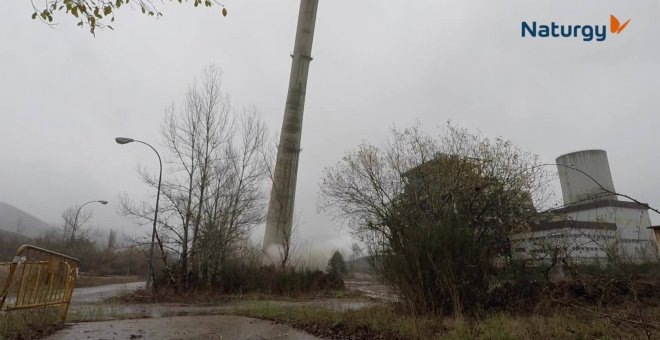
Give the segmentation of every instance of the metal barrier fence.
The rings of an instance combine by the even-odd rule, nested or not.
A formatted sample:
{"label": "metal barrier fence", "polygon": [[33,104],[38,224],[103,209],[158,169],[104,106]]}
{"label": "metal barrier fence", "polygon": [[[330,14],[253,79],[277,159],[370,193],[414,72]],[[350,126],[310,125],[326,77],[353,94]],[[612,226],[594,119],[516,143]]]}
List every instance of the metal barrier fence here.
{"label": "metal barrier fence", "polygon": [[0,263],[0,278],[5,276],[4,283],[0,280],[0,310],[8,311],[24,309],[41,308],[52,306],[60,306],[62,321],[66,319],[75,283],[78,273],[78,259],[45,249],[30,245],[23,245],[17,249],[16,255],[10,263]]}

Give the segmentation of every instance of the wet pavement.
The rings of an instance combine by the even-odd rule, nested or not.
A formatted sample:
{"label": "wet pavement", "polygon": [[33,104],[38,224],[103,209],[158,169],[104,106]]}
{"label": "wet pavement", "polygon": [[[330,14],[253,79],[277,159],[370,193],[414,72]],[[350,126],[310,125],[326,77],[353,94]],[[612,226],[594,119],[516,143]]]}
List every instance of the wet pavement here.
{"label": "wet pavement", "polygon": [[123,320],[100,322],[91,322],[76,324],[47,338],[49,340],[106,339],[237,339],[320,339],[306,333],[281,324],[277,324],[267,321],[244,317],[225,315],[217,315],[213,316],[187,316],[150,319]]}
{"label": "wet pavement", "polygon": [[394,299],[393,295],[388,289],[369,278],[358,277],[353,280],[345,280],[348,289],[362,292],[366,296],[351,299],[339,298],[320,298],[315,300],[297,301],[253,301],[247,300],[216,304],[193,304],[171,303],[149,304],[128,304],[100,303],[106,299],[144,287],[144,282],[140,282],[75,289],[69,313],[69,320],[80,322],[47,338],[52,340],[67,339],[263,339],[318,339],[313,336],[285,325],[275,324],[268,321],[230,315],[254,303],[282,306],[306,306],[324,308],[335,310],[360,309]]}
{"label": "wet pavement", "polygon": [[344,281],[347,289],[360,292],[366,296],[380,301],[389,302],[396,302],[398,297],[388,288],[377,280],[374,275],[364,274],[358,274],[351,278],[346,278]]}
{"label": "wet pavement", "polygon": [[145,288],[145,282],[133,282],[129,283],[116,284],[92,287],[79,288],[75,288],[73,293],[72,300],[72,304],[81,304],[97,302],[116,296],[131,292],[135,290]]}

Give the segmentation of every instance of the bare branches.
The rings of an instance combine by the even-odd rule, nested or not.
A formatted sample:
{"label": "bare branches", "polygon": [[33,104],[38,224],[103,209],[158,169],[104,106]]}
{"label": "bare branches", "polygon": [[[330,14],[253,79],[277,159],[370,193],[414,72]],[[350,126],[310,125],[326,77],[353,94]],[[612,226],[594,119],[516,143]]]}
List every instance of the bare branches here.
{"label": "bare branches", "polygon": [[77,239],[83,238],[90,231],[83,226],[91,219],[92,215],[91,210],[84,211],[80,211],[80,206],[71,206],[62,213],[63,223],[62,228],[64,241],[67,249],[71,248]]}
{"label": "bare branches", "polygon": [[537,156],[523,152],[509,142],[501,139],[490,140],[482,136],[448,124],[439,137],[433,138],[424,134],[416,127],[400,130],[394,128],[387,144],[382,147],[362,143],[357,149],[347,153],[340,162],[326,170],[320,184],[321,197],[319,208],[347,222],[354,234],[359,237],[376,263],[376,269],[385,281],[419,312],[435,311],[451,305],[457,313],[472,306],[488,287],[493,270],[492,259],[497,255],[508,255],[509,248],[507,235],[513,230],[526,228],[535,216],[534,201],[542,202],[549,191],[546,180],[549,175],[543,168],[535,167],[540,163]]}
{"label": "bare branches", "polygon": [[550,163],[546,163],[539,166],[558,166],[565,167],[574,171],[576,171],[586,176],[598,186],[602,191],[602,193],[588,197],[580,201],[586,201],[603,196],[608,196],[613,195],[623,197],[631,201],[640,205],[644,206],[650,210],[654,211],[656,213],[660,214],[660,210],[638,200],[626,194],[615,192],[606,188],[592,176],[584,171],[573,166],[562,164]]}
{"label": "bare branches", "polygon": [[[170,248],[169,252],[178,254],[178,281],[180,287],[186,288],[199,282],[209,282],[220,278],[223,263],[246,239],[249,231],[264,220],[263,208],[265,199],[264,184],[268,169],[260,157],[265,147],[268,134],[265,125],[254,108],[248,108],[240,112],[232,109],[229,98],[222,90],[221,79],[222,73],[218,67],[210,66],[203,70],[199,79],[192,84],[186,93],[184,105],[179,110],[173,105],[166,110],[164,122],[161,129],[167,151],[167,175],[163,180],[161,195],[159,242],[161,249]],[[137,207],[123,202],[124,213],[140,219],[148,219],[153,208],[146,206]],[[144,182],[151,186],[156,186],[155,178],[144,170],[139,170]]]}

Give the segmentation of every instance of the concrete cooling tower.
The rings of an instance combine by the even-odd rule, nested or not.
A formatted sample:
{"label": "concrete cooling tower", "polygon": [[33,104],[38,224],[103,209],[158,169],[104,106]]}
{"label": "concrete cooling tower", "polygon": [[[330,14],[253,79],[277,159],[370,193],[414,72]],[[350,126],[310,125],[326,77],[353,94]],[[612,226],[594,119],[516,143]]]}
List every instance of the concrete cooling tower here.
{"label": "concrete cooling tower", "polygon": [[606,151],[602,150],[585,150],[562,155],[556,159],[563,197],[563,201],[565,205],[587,202],[609,200],[617,200],[617,195],[608,195],[606,191],[615,192],[611,173]]}

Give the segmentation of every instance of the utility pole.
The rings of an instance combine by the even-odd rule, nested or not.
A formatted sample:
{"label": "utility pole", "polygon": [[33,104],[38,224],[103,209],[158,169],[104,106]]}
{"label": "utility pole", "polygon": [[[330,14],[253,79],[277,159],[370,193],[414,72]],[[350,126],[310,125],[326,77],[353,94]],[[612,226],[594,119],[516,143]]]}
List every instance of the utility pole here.
{"label": "utility pole", "polygon": [[294,206],[301,138],[305,98],[309,66],[312,59],[311,54],[317,9],[319,0],[301,0],[298,19],[289,85],[282,127],[278,149],[269,204],[263,247],[266,251],[272,244],[287,247],[290,240]]}

